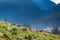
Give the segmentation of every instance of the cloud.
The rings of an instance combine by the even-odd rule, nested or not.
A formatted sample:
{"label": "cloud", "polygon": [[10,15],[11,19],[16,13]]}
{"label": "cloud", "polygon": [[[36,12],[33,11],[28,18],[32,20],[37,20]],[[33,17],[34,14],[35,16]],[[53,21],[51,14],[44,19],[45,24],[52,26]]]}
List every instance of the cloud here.
{"label": "cloud", "polygon": [[[53,27],[48,27],[42,30],[45,32],[49,32],[52,33]],[[58,29],[59,29],[60,32],[60,25]]]}
{"label": "cloud", "polygon": [[43,30],[43,31],[48,32],[50,32],[51,33],[53,28],[52,27],[48,27],[44,29]]}
{"label": "cloud", "polygon": [[60,2],[60,0],[50,0],[56,4],[59,4]]}

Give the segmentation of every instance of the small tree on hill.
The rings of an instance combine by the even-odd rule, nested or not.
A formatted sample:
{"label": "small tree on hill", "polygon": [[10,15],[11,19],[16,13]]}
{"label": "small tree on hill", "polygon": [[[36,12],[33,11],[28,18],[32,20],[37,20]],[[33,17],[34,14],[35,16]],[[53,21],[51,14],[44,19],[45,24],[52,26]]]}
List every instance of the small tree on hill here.
{"label": "small tree on hill", "polygon": [[54,34],[59,34],[59,26],[58,25],[54,25],[52,32]]}

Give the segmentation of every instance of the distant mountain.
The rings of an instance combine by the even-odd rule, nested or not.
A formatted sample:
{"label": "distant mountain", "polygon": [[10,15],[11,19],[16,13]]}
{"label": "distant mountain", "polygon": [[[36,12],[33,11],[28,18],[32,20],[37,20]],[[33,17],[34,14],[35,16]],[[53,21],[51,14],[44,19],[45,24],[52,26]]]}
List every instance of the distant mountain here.
{"label": "distant mountain", "polygon": [[46,13],[51,13],[52,14],[53,13],[58,14],[56,13],[60,13],[60,4],[56,5],[53,7],[47,10]]}
{"label": "distant mountain", "polygon": [[52,27],[53,24],[57,24],[60,25],[60,4],[59,4],[57,5],[56,5],[48,10],[45,11],[46,14],[50,14],[49,15],[42,18],[41,20],[43,23],[47,23],[48,25]]}
{"label": "distant mountain", "polygon": [[[32,0],[27,0],[27,2],[24,5],[19,5],[19,4],[17,5],[17,4],[10,4],[10,3],[3,4],[4,5],[0,4],[0,5],[2,5],[2,6],[0,6],[0,17],[1,19],[5,19],[5,17],[7,17],[8,21],[13,22],[13,23],[18,23],[19,24],[21,23],[23,24],[23,23],[29,23],[32,24],[35,27],[34,25],[37,25],[38,28],[40,28],[40,23],[41,21],[40,20],[42,17],[45,18],[45,16],[47,16],[47,15],[51,15],[50,11],[48,14],[47,11],[46,12],[43,11],[40,8],[37,7],[37,5],[34,2],[32,2]],[[48,1],[46,3],[47,4],[46,6],[49,7],[52,5],[52,3],[50,4],[50,1]],[[37,1],[38,4],[41,5],[39,4],[40,3],[39,0],[37,0],[35,2]],[[43,5],[43,7],[46,7]],[[21,1],[22,3],[23,1]],[[6,14],[8,14],[6,15]],[[48,3],[47,3],[48,2]],[[48,5],[48,6],[47,5]],[[39,7],[40,7],[40,6]],[[49,10],[48,10],[49,11]],[[50,13],[50,14],[49,13]],[[43,24],[43,23],[42,24]],[[45,23],[46,24],[46,23]],[[39,25],[38,25],[39,24]],[[39,27],[38,26],[39,26]]]}
{"label": "distant mountain", "polygon": [[45,19],[51,18],[53,19],[54,18],[60,18],[59,14],[60,16],[60,4],[56,5],[53,7],[45,11],[45,13],[50,14],[52,14]]}

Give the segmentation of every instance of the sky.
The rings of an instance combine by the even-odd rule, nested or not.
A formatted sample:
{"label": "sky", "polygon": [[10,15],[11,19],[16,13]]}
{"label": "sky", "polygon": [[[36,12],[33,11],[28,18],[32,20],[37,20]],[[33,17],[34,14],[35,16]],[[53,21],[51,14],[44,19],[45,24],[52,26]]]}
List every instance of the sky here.
{"label": "sky", "polygon": [[59,4],[60,2],[60,0],[50,0],[56,4]]}
{"label": "sky", "polygon": [[[26,23],[31,24],[31,27],[37,29],[49,27],[47,26],[50,25],[48,22],[41,21],[42,19],[52,14],[43,13],[45,12],[42,12],[51,8],[56,5],[53,1],[52,3],[51,0],[0,0],[0,20],[5,20],[3,19],[7,18],[8,22],[13,23],[19,24],[23,24]],[[54,13],[53,12],[53,14],[54,14]],[[42,26],[42,27],[41,28],[41,26]]]}

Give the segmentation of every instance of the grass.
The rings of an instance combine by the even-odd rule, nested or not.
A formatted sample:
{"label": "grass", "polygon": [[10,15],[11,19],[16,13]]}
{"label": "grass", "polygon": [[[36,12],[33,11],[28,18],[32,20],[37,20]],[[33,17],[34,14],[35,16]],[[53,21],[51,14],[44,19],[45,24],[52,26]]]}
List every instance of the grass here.
{"label": "grass", "polygon": [[0,40],[60,40],[60,36],[58,35],[51,34],[42,32],[37,32],[34,30],[28,28],[24,29],[25,28],[21,28],[21,26],[18,27],[17,25],[17,30],[16,31],[12,30],[14,26],[14,25],[4,22],[0,22]]}

